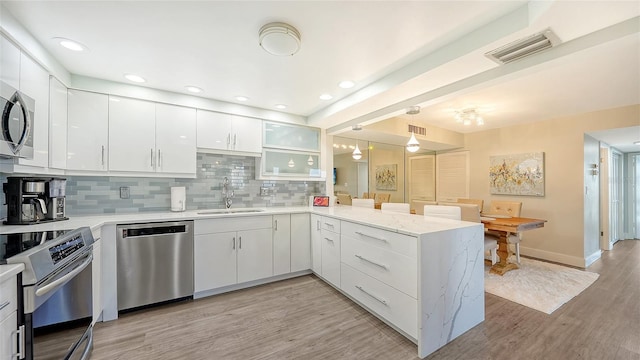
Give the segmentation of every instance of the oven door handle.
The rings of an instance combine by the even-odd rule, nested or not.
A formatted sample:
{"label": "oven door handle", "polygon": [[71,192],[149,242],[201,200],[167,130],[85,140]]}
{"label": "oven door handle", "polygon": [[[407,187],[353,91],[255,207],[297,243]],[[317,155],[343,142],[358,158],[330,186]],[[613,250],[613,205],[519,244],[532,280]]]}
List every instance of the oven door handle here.
{"label": "oven door handle", "polygon": [[82,271],[92,263],[93,257],[90,253],[87,258],[83,263],[67,274],[40,287],[35,291],[35,296],[42,296],[55,289],[60,285],[65,283],[69,280],[74,277]]}

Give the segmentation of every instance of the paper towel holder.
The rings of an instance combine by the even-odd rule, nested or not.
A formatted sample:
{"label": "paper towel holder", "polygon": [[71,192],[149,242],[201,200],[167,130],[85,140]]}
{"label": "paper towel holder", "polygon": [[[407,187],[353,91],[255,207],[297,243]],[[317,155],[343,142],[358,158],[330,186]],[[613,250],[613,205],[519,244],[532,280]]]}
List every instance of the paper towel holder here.
{"label": "paper towel holder", "polygon": [[185,187],[171,187],[171,211],[176,212],[181,212],[186,210],[186,191]]}

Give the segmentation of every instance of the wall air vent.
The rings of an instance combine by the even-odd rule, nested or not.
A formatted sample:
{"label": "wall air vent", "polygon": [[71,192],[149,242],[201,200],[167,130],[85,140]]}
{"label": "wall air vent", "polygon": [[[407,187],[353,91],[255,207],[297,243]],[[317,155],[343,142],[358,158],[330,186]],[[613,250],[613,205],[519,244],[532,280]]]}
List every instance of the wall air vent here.
{"label": "wall air vent", "polygon": [[414,134],[421,135],[426,135],[426,128],[413,125],[408,125],[408,132],[413,132]]}
{"label": "wall air vent", "polygon": [[559,44],[560,42],[559,38],[553,33],[551,29],[547,29],[543,31],[530,36],[513,42],[492,51],[485,53],[485,56],[499,64],[505,64],[517,60],[550,48]]}

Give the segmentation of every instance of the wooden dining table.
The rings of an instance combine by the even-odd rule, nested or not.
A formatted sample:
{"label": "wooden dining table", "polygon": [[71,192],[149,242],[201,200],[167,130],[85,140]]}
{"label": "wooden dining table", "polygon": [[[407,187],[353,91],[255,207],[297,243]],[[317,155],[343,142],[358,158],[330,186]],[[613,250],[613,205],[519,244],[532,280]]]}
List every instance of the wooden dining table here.
{"label": "wooden dining table", "polygon": [[486,230],[490,230],[498,235],[498,255],[500,260],[491,267],[490,272],[502,275],[511,270],[518,269],[519,265],[514,262],[509,262],[509,257],[511,254],[509,247],[508,238],[510,234],[517,235],[522,232],[543,227],[546,220],[529,218],[515,217],[508,217],[499,215],[483,214],[480,218]]}

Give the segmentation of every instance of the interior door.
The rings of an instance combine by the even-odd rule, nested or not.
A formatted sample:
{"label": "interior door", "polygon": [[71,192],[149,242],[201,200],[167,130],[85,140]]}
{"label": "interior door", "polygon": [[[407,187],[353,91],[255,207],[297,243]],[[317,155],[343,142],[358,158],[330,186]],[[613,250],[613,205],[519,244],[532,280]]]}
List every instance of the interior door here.
{"label": "interior door", "polygon": [[617,240],[622,240],[623,236],[623,231],[622,227],[623,223],[622,219],[623,215],[623,210],[622,206],[623,202],[622,193],[623,182],[622,165],[622,154],[616,151],[612,151],[611,155],[610,172],[611,176],[610,185],[610,215],[611,223],[610,221],[611,240],[614,244]]}

